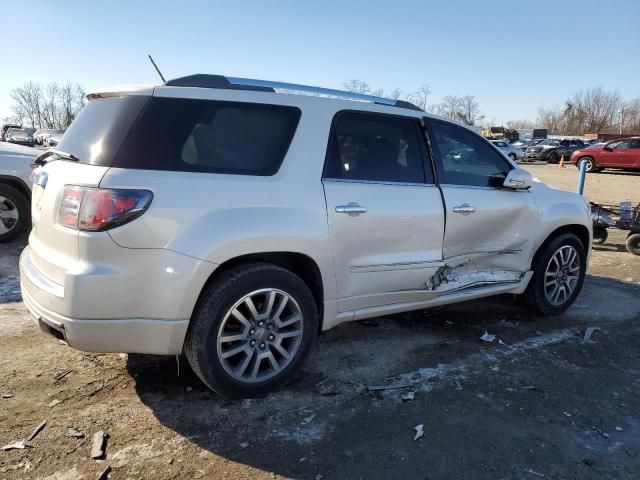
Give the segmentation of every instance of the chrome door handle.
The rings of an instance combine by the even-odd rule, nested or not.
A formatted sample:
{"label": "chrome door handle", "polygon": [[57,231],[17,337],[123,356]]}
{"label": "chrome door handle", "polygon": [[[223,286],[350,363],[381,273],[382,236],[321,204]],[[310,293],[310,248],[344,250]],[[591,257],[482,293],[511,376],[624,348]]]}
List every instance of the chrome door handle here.
{"label": "chrome door handle", "polygon": [[467,203],[465,203],[459,206],[453,207],[453,212],[456,213],[460,213],[464,215],[468,215],[472,213],[476,212],[476,208],[471,206]]}
{"label": "chrome door handle", "polygon": [[343,213],[347,214],[351,216],[356,216],[362,214],[367,213],[367,208],[356,203],[353,202],[346,205],[340,205],[335,207],[335,211],[338,213]]}

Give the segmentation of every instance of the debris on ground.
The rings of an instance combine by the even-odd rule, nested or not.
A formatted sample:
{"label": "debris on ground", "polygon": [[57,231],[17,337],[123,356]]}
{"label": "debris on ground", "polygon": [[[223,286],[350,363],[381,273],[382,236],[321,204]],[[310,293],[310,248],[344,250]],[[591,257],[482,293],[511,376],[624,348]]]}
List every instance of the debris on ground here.
{"label": "debris on ground", "polygon": [[109,466],[107,466],[99,475],[97,480],[107,480],[111,471],[111,467]]}
{"label": "debris on ground", "polygon": [[567,417],[571,417],[573,415],[570,413],[565,411],[564,413],[563,411],[563,415]]}
{"label": "debris on ground", "polygon": [[70,370],[65,370],[56,374],[54,378],[55,378],[56,381],[60,381],[61,380],[71,373],[72,373],[73,370],[72,370],[68,369]]}
{"label": "debris on ground", "polygon": [[249,442],[245,441],[244,441],[240,443],[239,446],[244,449],[245,448],[249,447]]}
{"label": "debris on ground", "polygon": [[81,432],[72,427],[69,427],[67,430],[67,434],[69,437],[76,438],[84,438],[84,434]]}
{"label": "debris on ground", "polygon": [[507,344],[502,340],[500,338],[498,341],[499,345],[504,346]]}
{"label": "debris on ground", "polygon": [[536,388],[535,386],[531,385],[528,385],[520,387],[520,390],[535,390]]}
{"label": "debris on ground", "polygon": [[414,429],[416,432],[416,433],[413,440],[415,441],[424,436],[424,425],[422,424],[420,424],[416,426],[415,425]]}
{"label": "debris on ground", "polygon": [[496,338],[496,336],[492,334],[488,333],[485,329],[485,333],[479,339],[485,342],[493,342]]}
{"label": "debris on ground", "polygon": [[622,427],[616,426],[615,429],[616,431],[620,432],[624,430]]}
{"label": "debris on ground", "polygon": [[45,426],[48,422],[45,420],[38,424],[26,440],[29,441],[33,440],[38,434]]}
{"label": "debris on ground", "polygon": [[0,450],[7,451],[15,449],[19,449],[32,448],[32,445],[28,443],[24,440],[19,440],[3,446],[4,447],[0,447]]}
{"label": "debris on ground", "polygon": [[93,439],[90,457],[93,459],[100,459],[104,457],[105,453],[105,448],[106,440],[108,436],[105,432],[101,430],[94,434]]}
{"label": "debris on ground", "polygon": [[189,393],[193,391],[193,387],[187,386],[185,388],[185,392]]}
{"label": "debris on ground", "polygon": [[585,333],[583,339],[584,342],[590,341],[592,336],[596,331],[600,331],[600,327],[588,327],[585,331]]}
{"label": "debris on ground", "polygon": [[50,403],[46,405],[47,407],[52,408],[57,405],[63,402],[62,401],[62,400],[57,399],[53,399]]}
{"label": "debris on ground", "polygon": [[542,477],[546,476],[544,474],[537,472],[531,469],[525,469],[524,471],[527,473],[538,476]]}
{"label": "debris on ground", "polygon": [[13,394],[9,393],[5,393],[1,395],[3,399],[8,399],[13,397]]}
{"label": "debris on ground", "polygon": [[409,401],[414,400],[415,395],[415,391],[411,391],[406,393],[401,396],[402,401]]}
{"label": "debris on ground", "polygon": [[312,422],[316,415],[314,413],[313,415],[306,417],[303,418],[303,423],[308,424]]}
{"label": "debris on ground", "polygon": [[401,389],[411,387],[413,384],[409,382],[402,382],[400,383],[385,385],[367,386],[366,388],[370,391],[380,391],[396,389]]}

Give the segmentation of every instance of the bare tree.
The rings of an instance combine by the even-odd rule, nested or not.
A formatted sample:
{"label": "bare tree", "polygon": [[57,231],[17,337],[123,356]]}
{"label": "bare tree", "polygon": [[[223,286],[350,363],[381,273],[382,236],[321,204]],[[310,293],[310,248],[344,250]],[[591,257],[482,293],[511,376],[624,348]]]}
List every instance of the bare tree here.
{"label": "bare tree", "polygon": [[390,98],[397,100],[402,96],[402,90],[401,90],[397,88],[390,92]]}
{"label": "bare tree", "polygon": [[479,105],[474,96],[469,95],[458,98],[458,109],[456,113],[458,119],[467,125],[475,125],[483,119],[483,115],[481,115]]}
{"label": "bare tree", "polygon": [[364,94],[368,94],[370,91],[370,87],[367,82],[356,79],[351,80],[343,84],[344,89],[348,91],[353,93]]}
{"label": "bare tree", "polygon": [[428,98],[432,92],[430,86],[427,84],[422,84],[416,92],[411,95],[411,99],[410,101],[423,110],[427,110],[427,102]]}
{"label": "bare tree", "polygon": [[384,90],[382,89],[378,89],[371,91],[370,94],[371,95],[379,97],[384,97]]}
{"label": "bare tree", "polygon": [[35,82],[27,82],[22,86],[14,89],[10,92],[13,102],[13,110],[20,123],[24,123],[34,128],[53,128],[64,129],[71,123],[84,104],[84,91],[80,86],[68,83],[62,87],[56,83],[51,83],[45,86]]}
{"label": "bare tree", "polygon": [[447,117],[454,119],[458,119],[461,98],[453,95],[448,95],[442,98],[441,104],[438,104],[437,110],[438,114]]}

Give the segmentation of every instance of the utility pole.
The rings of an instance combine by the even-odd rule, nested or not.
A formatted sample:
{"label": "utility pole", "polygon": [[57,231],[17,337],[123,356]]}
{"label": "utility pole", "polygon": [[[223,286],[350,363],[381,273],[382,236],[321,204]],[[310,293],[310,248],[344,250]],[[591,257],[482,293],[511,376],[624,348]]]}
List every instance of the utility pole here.
{"label": "utility pole", "polygon": [[622,130],[624,115],[625,107],[622,107],[619,112],[620,112],[620,117],[619,130],[619,134],[622,135]]}

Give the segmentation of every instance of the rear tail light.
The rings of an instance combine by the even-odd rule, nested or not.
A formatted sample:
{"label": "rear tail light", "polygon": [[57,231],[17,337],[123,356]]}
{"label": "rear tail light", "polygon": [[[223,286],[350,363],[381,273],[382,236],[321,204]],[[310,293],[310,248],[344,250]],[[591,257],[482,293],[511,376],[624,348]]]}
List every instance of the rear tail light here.
{"label": "rear tail light", "polygon": [[145,190],[103,189],[75,186],[65,186],[58,215],[58,222],[64,226],[85,231],[104,231],[125,224],[142,215],[151,202],[153,195],[150,191]]}

